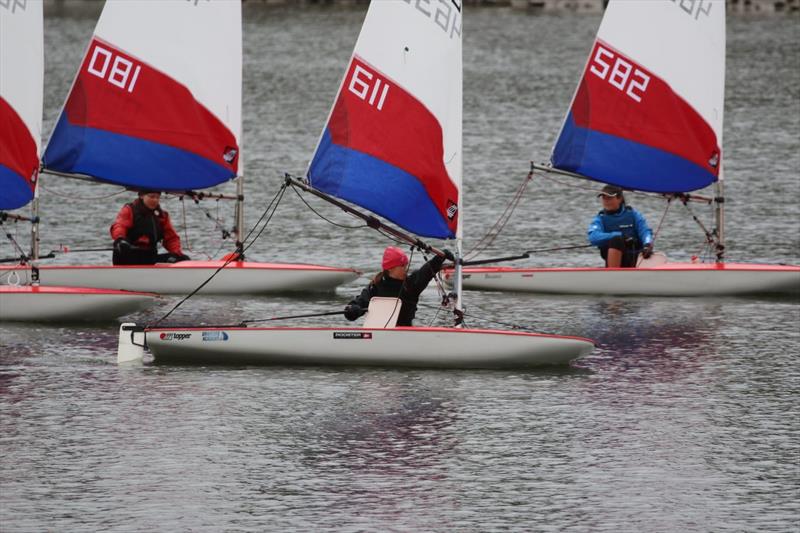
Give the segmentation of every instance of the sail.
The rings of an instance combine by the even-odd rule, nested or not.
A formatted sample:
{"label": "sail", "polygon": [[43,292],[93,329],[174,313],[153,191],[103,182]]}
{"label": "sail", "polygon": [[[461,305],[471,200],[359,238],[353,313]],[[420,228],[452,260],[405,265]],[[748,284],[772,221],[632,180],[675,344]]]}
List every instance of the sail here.
{"label": "sail", "polygon": [[23,206],[32,200],[39,166],[39,155],[41,143],[42,110],[43,100],[43,13],[42,2],[0,2],[0,209],[15,209]]}
{"label": "sail", "polygon": [[629,189],[657,192],[686,192],[705,187],[720,178],[725,74],[725,0],[658,0],[638,1],[610,0],[585,69],[551,156],[552,166]]}
{"label": "sail", "polygon": [[312,187],[365,208],[420,236],[454,239],[460,231],[459,214],[462,173],[462,84],[461,1],[455,0],[427,3],[392,0],[371,3],[331,112],[308,170],[308,177]]}
{"label": "sail", "polygon": [[225,0],[188,1],[184,0],[108,0],[105,6],[44,155],[44,168],[56,171],[89,175],[100,180],[143,189],[174,190],[209,187],[236,177],[238,171],[241,124],[242,43],[240,2]]}

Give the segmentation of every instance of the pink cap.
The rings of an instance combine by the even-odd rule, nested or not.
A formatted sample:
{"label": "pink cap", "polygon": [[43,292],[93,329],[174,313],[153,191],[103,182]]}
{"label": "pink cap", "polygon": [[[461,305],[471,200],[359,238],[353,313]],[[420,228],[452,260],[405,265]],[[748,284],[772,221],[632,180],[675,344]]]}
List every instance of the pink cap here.
{"label": "pink cap", "polygon": [[400,248],[390,246],[385,249],[383,256],[382,265],[382,270],[389,270],[395,267],[408,265],[409,261],[407,256]]}

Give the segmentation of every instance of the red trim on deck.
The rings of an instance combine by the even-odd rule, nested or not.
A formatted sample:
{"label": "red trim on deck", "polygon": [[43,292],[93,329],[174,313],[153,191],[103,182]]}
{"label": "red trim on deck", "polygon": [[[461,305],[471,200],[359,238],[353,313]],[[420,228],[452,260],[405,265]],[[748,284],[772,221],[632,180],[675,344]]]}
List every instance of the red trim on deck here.
{"label": "red trim on deck", "polygon": [[[193,269],[219,269],[225,261],[184,261],[177,263],[160,263],[152,265],[61,265],[38,266],[40,270],[68,269]],[[231,262],[224,269],[283,270],[306,270],[336,272],[352,272],[360,275],[362,272],[349,268],[322,266],[324,265],[301,264],[263,263],[257,262]],[[21,265],[0,266],[0,270],[19,270]]]}
{"label": "red trim on deck", "polygon": [[26,286],[0,285],[0,295],[5,294],[41,294],[45,295],[52,294],[79,295],[104,295],[127,296],[138,296],[159,297],[154,293],[107,289],[100,289],[77,287],[45,286]]}
{"label": "red trim on deck", "polygon": [[441,332],[464,334],[472,334],[470,333],[536,337],[576,340],[590,343],[596,346],[595,340],[574,336],[565,336],[549,334],[512,331],[436,327],[399,327],[387,329],[377,328],[342,327],[263,327],[259,328],[237,327],[192,327],[174,328],[147,328],[144,332],[173,331],[329,331],[352,332],[379,332],[398,331],[432,333]]}
{"label": "red trim on deck", "polygon": [[[667,263],[658,267],[646,268],[613,268],[593,267],[529,268],[497,267],[485,267],[471,268],[467,267],[463,269],[463,274],[518,273],[522,274],[527,273],[582,272],[622,271],[629,272],[668,271],[672,272],[681,271],[753,271],[776,272],[795,272],[800,273],[800,265],[779,265],[736,263]],[[451,275],[453,270],[447,270],[445,275]]]}

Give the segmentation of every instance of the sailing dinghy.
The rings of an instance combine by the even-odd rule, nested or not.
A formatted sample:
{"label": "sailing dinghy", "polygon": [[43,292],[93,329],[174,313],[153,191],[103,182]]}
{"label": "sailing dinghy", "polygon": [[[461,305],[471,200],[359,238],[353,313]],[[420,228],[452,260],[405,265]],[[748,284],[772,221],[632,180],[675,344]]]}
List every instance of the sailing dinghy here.
{"label": "sailing dinghy", "polygon": [[[454,240],[460,255],[462,223],[462,80],[461,11],[460,2],[442,2],[428,11],[415,4],[396,0],[371,3],[343,81],[304,181],[289,179],[291,183],[369,221],[370,225],[425,250],[443,254],[419,240],[419,236]],[[135,345],[147,345],[157,362],[167,362],[401,366],[447,368],[501,368],[564,364],[589,353],[595,345],[588,339],[510,331],[471,329],[463,327],[366,327],[153,327],[138,331],[131,325],[121,327],[119,360],[125,360]],[[352,208],[339,199],[358,205],[417,235],[408,235]],[[457,283],[454,311],[457,319],[462,316],[461,288]],[[389,320],[371,318],[371,324],[389,326]]]}
{"label": "sailing dinghy", "polygon": [[[107,0],[42,160],[45,171],[61,175],[84,177],[131,188],[179,192],[194,191],[237,179],[236,241],[243,241],[243,176],[241,160],[242,55],[241,2],[218,0],[200,2],[133,0]],[[40,267],[40,283],[153,291],[166,294],[188,294],[224,267],[200,292],[207,294],[227,294],[330,290],[359,276],[357,270],[329,266],[238,261],[187,261],[134,267],[103,265],[52,265]],[[10,273],[14,267],[0,269],[0,284]]]}
{"label": "sailing dinghy", "polygon": [[465,289],[521,291],[560,294],[601,294],[671,296],[740,295],[765,293],[800,294],[800,266],[724,262],[723,165],[722,139],[725,83],[725,1],[679,2],[672,0],[625,1],[610,0],[581,79],[551,155],[551,165],[533,165],[536,169],[615,185],[628,190],[680,195],[715,184],[714,198],[694,197],[689,198],[716,204],[716,231],[712,232],[717,259],[715,263],[693,263],[647,260],[630,269],[596,268],[546,268],[466,267],[462,276]]}
{"label": "sailing dinghy", "polygon": [[[30,2],[13,8],[0,5],[0,225],[10,219],[30,221],[29,217],[4,212],[23,207],[34,200],[37,183],[41,137],[43,94],[43,7],[41,2]],[[14,266],[12,278],[14,285],[0,286],[0,321],[103,320],[108,320],[146,308],[155,302],[156,295],[115,290],[38,286],[27,283],[36,267],[29,265]]]}

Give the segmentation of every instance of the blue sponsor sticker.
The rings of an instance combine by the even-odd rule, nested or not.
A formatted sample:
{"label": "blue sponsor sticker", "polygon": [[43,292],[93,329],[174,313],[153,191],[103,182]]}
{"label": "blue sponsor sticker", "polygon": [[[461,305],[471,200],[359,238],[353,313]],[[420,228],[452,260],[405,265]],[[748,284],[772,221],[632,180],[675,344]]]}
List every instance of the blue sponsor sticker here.
{"label": "blue sponsor sticker", "polygon": [[229,339],[229,335],[223,331],[203,331],[202,334],[202,341],[226,341]]}

